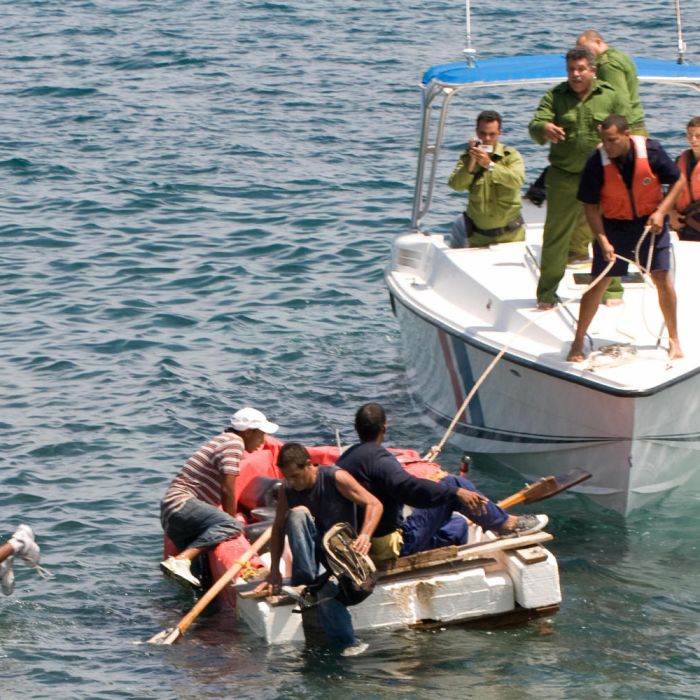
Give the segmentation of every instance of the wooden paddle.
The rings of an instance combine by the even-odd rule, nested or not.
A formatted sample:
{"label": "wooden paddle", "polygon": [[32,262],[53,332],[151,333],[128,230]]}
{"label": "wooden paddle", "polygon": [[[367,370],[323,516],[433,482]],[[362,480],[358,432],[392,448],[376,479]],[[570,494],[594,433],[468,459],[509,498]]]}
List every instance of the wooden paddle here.
{"label": "wooden paddle", "polygon": [[244,564],[261,549],[269,541],[273,527],[269,527],[251,546],[209,589],[195,605],[181,620],[176,627],[161,631],[148,640],[148,643],[171,645],[178,641],[193,622],[226,585],[237,576]]}
{"label": "wooden paddle", "polygon": [[550,476],[544,477],[514,494],[498,502],[497,505],[504,509],[507,509],[517,505],[527,504],[546,499],[551,497],[565,490],[590,478],[593,474],[581,469],[575,469],[563,475],[559,476]]}

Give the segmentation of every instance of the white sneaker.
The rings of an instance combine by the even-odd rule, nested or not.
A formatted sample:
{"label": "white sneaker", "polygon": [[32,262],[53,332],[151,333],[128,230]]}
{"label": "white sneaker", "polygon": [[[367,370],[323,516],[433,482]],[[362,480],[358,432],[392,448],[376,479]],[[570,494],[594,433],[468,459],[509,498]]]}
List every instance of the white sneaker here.
{"label": "white sneaker", "polygon": [[201,582],[190,572],[191,561],[184,559],[180,559],[170,556],[165,561],[161,562],[160,567],[163,573],[190,586],[201,588]]}
{"label": "white sneaker", "polygon": [[30,526],[24,524],[19,525],[9,541],[14,550],[16,555],[23,559],[29,566],[35,567],[38,565],[40,557],[40,547],[36,544],[34,534]]}
{"label": "white sneaker", "polygon": [[14,583],[15,579],[13,569],[13,557],[11,556],[0,563],[0,584],[3,593],[7,596],[11,595],[14,589]]}
{"label": "white sneaker", "polygon": [[535,533],[541,531],[548,523],[550,518],[545,514],[527,514],[523,515],[517,516],[514,526],[506,531],[501,530],[499,534],[503,537],[518,537]]}

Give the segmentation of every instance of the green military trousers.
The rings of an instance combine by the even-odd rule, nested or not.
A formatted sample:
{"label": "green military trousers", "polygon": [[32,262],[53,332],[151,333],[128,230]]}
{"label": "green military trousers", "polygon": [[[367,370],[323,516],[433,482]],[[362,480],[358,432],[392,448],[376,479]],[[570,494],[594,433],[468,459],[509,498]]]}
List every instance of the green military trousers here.
{"label": "green military trousers", "polygon": [[[592,234],[586,220],[582,204],[578,201],[577,196],[580,174],[567,172],[553,166],[549,166],[545,181],[547,194],[547,211],[543,235],[543,242],[540,266],[540,277],[537,288],[537,302],[556,303],[558,299],[556,291],[566,268],[572,240],[578,242],[592,239]],[[619,278],[613,278],[603,300],[622,296],[622,289]]]}

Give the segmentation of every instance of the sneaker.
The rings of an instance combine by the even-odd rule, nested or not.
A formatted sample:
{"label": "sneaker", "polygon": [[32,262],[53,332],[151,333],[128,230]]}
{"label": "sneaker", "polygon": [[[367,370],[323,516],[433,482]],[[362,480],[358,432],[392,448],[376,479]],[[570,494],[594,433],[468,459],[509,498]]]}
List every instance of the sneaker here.
{"label": "sneaker", "polygon": [[526,515],[517,516],[516,524],[513,527],[506,530],[502,530],[498,533],[502,536],[511,537],[516,537],[532,534],[542,530],[548,524],[549,520],[548,516],[544,514],[526,514]]}
{"label": "sneaker", "polygon": [[306,609],[315,606],[318,602],[316,594],[310,592],[306,585],[290,586],[282,586],[281,591],[292,600],[298,604],[301,609]]}
{"label": "sneaker", "polygon": [[338,523],[327,531],[323,538],[323,545],[327,555],[329,565],[335,575],[340,576],[344,575],[350,578],[359,587],[375,574],[376,570],[374,563],[370,557],[359,553],[352,549],[352,543],[356,539],[356,535],[352,527],[346,523]]}
{"label": "sneaker", "polygon": [[184,559],[179,559],[171,556],[159,564],[163,573],[191,587],[201,588],[201,582],[192,574],[190,569],[191,565],[191,561]]}
{"label": "sneaker", "polygon": [[368,649],[369,645],[368,643],[360,642],[356,642],[355,644],[344,648],[341,652],[341,655],[345,657],[351,657],[359,655],[363,653]]}
{"label": "sneaker", "polygon": [[14,589],[14,583],[15,579],[13,569],[13,557],[11,556],[0,563],[0,584],[3,593],[7,596],[11,595]]}
{"label": "sneaker", "polygon": [[38,565],[40,557],[40,550],[35,541],[35,537],[32,528],[25,524],[19,525],[9,541],[14,550],[16,555],[18,556],[30,566],[35,567]]}

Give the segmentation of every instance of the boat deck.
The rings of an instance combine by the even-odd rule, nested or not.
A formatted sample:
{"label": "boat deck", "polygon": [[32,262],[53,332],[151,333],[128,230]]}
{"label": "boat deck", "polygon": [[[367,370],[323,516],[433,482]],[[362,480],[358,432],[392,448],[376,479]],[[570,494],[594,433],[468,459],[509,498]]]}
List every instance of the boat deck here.
{"label": "boat deck", "polygon": [[397,240],[393,268],[389,276],[390,287],[398,301],[453,334],[469,336],[472,341],[497,352],[505,347],[511,356],[621,391],[645,392],[680,379],[699,370],[700,338],[694,319],[697,271],[700,267],[700,244],[676,241],[675,253],[679,330],[686,357],[670,362],[667,356],[667,339],[655,288],[631,267],[630,281],[625,281],[623,304],[599,307],[588,334],[594,348],[584,362],[572,364],[566,358],[578,319],[580,297],[590,282],[589,264],[568,267],[558,291],[564,303],[551,311],[537,311],[534,294],[538,276],[537,264],[541,251],[542,224],[528,224],[527,241],[482,248],[450,249],[439,235],[408,234]]}

